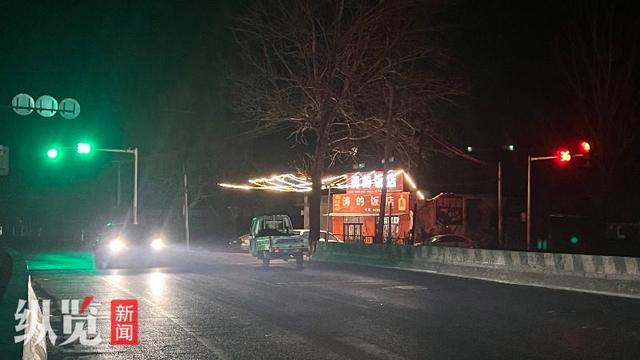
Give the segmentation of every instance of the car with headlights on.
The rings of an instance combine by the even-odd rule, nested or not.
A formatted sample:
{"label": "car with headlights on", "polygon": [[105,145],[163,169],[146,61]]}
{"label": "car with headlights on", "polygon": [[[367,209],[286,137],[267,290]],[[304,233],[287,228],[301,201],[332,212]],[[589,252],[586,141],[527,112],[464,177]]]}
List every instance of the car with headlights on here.
{"label": "car with headlights on", "polygon": [[156,229],[147,227],[140,225],[127,224],[123,225],[110,225],[98,234],[94,247],[95,265],[100,268],[138,266],[156,266],[162,262],[167,245],[160,231]]}

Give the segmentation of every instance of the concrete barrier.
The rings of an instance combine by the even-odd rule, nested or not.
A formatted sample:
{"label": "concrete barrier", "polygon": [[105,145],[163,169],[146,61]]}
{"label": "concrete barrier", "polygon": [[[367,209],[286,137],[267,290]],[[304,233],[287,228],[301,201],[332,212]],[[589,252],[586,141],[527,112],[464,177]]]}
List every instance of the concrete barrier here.
{"label": "concrete barrier", "polygon": [[446,247],[424,246],[419,247],[373,244],[372,245],[358,244],[321,243],[314,257],[314,260],[394,267],[437,270],[439,266],[446,265],[504,270],[515,272],[560,275],[591,278],[640,281],[640,258],[608,256],[552,253],[526,252],[499,250],[452,248]]}
{"label": "concrete barrier", "polygon": [[[43,324],[43,314],[34,291],[31,285],[31,279],[29,275],[27,287],[28,301],[29,311],[27,317],[27,328],[24,332],[33,334],[29,340],[23,343],[23,360],[47,360],[47,348],[46,343],[47,339],[46,328],[37,324]],[[37,319],[31,322],[30,317],[35,316]]]}
{"label": "concrete barrier", "polygon": [[3,269],[10,272],[6,286],[0,302],[0,358],[5,359],[22,359],[22,343],[15,344],[14,337],[16,334],[15,328],[16,323],[14,315],[20,299],[27,299],[27,289],[28,277],[26,267],[26,263],[22,255],[14,251],[5,249],[0,251],[2,254],[2,261],[7,263],[3,263]]}
{"label": "concrete barrier", "polygon": [[[2,257],[0,261],[9,261],[10,264],[3,263],[1,268],[10,270],[8,282],[0,300],[0,358],[5,359],[41,360],[47,359],[46,337],[46,330],[37,324],[43,324],[43,315],[36,296],[31,284],[31,280],[27,270],[27,262],[21,253],[11,250],[1,250]],[[19,334],[14,326],[18,324],[15,316],[20,300],[25,300],[28,307],[26,324],[28,328]],[[26,333],[33,334],[29,341],[16,343],[14,337]],[[33,316],[37,317],[34,322],[29,319]],[[11,265],[7,267],[3,265]]]}

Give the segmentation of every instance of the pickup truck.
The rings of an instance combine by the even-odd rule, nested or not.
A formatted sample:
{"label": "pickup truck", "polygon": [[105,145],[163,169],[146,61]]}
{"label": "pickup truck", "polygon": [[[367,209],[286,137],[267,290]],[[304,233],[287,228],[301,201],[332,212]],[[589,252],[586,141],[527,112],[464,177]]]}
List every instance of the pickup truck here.
{"label": "pickup truck", "polygon": [[265,267],[269,266],[271,260],[278,259],[286,260],[295,259],[298,268],[302,270],[303,264],[303,255],[309,251],[309,244],[308,239],[306,239],[298,233],[294,232],[290,218],[286,215],[264,215],[253,218],[250,230],[250,253],[257,258],[262,260]]}

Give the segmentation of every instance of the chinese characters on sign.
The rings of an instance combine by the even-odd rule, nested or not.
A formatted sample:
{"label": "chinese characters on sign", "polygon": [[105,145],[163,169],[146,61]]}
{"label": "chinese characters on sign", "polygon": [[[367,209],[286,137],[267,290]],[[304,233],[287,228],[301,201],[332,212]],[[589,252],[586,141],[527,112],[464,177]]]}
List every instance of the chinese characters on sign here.
{"label": "chinese characters on sign", "polygon": [[[98,308],[101,304],[93,302],[93,296],[87,296],[82,301],[78,299],[64,299],[60,301],[60,309],[62,316],[62,340],[57,345],[64,346],[78,342],[82,345],[93,346],[100,344],[102,340],[97,326]],[[14,336],[15,343],[34,344],[40,344],[47,337],[50,343],[55,346],[59,338],[51,324],[51,301],[47,299],[41,300],[41,308],[38,300],[26,300],[20,299],[14,317],[17,322],[15,329],[18,335]],[[136,299],[126,300],[112,300],[111,305],[111,345],[138,345],[138,307]]]}
{"label": "chinese characters on sign", "polygon": [[[346,194],[339,194],[333,195],[333,213],[340,213],[376,214],[379,212],[381,203],[380,194]],[[409,210],[409,192],[397,193],[388,193],[386,202],[387,210],[394,214],[406,214]]]}
{"label": "chinese characters on sign", "polygon": [[[383,186],[383,171],[373,171],[368,173],[360,173],[360,172],[349,174],[347,179],[348,187],[348,192],[364,192],[381,190]],[[403,182],[404,180],[402,172],[396,171],[389,171],[387,175],[387,191],[392,192],[399,192],[403,191]]]}
{"label": "chinese characters on sign", "polygon": [[134,345],[138,344],[138,305],[136,300],[112,300],[111,305],[111,344],[116,345]]}

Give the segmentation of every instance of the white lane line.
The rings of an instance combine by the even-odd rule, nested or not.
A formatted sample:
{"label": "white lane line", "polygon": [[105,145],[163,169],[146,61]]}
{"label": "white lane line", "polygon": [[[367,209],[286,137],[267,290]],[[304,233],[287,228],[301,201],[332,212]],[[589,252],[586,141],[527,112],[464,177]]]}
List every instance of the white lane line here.
{"label": "white lane line", "polygon": [[391,286],[382,288],[382,290],[431,290],[430,288],[422,286],[412,285],[400,285],[396,286]]}
{"label": "white lane line", "polygon": [[214,355],[223,360],[229,359],[222,349],[219,348],[208,339],[198,335],[193,331],[189,329],[187,324],[183,324],[178,318],[164,310],[163,308],[145,297],[135,293],[124,287],[104,277],[98,277],[110,285],[120,290],[129,294],[135,298],[141,300],[150,306],[156,309],[160,314],[169,319],[175,324],[194,338],[213,353]]}
{"label": "white lane line", "polygon": [[353,337],[347,337],[343,338],[338,338],[337,340],[345,344],[356,348],[374,357],[383,359],[398,360],[406,360],[406,358],[400,355],[385,349],[377,345],[363,341],[363,340]]}

